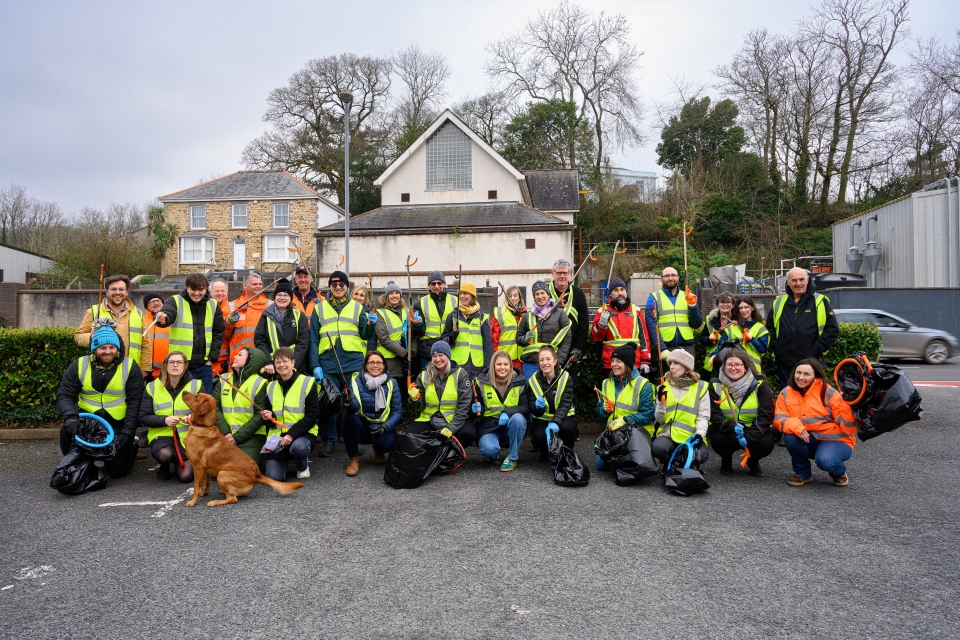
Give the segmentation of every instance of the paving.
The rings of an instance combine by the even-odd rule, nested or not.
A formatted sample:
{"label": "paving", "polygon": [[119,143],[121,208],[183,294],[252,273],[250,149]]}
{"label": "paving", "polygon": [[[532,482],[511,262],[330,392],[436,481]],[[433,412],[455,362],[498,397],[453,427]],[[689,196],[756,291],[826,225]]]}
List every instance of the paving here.
{"label": "paving", "polygon": [[[282,497],[261,486],[233,506],[184,508],[185,485],[157,482],[148,460],[138,462],[132,474],[95,493],[67,498],[47,486],[59,456],[55,440],[0,443],[0,638],[242,638],[251,637],[342,638],[555,638],[616,637],[651,638],[879,638],[960,637],[960,547],[958,388],[924,388],[924,420],[858,446],[849,466],[850,487],[837,489],[817,470],[815,484],[788,488],[789,457],[782,447],[764,461],[765,477],[719,476],[716,456],[704,468],[712,487],[706,494],[685,499],[667,493],[654,478],[637,487],[617,487],[609,476],[598,472],[585,489],[557,488],[525,442],[518,470],[508,475],[480,462],[472,448],[469,462],[452,476],[432,479],[419,489],[398,491],[386,486],[368,450],[357,478],[347,478],[342,447],[331,458],[310,463],[313,474],[302,491]],[[590,438],[583,438],[576,449],[592,461]]]}

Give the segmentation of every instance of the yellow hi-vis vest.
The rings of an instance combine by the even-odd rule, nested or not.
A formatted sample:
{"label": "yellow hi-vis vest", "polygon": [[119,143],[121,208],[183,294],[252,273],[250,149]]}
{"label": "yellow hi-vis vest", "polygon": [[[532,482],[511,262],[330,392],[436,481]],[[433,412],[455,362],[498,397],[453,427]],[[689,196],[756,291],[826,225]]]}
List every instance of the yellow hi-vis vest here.
{"label": "yellow hi-vis vest", "polygon": [[[828,302],[829,298],[818,293],[813,293],[816,309],[818,332],[821,336],[825,327],[827,318],[826,314],[825,301]],[[782,294],[774,300],[773,306],[775,337],[779,338],[779,329],[780,319],[788,299],[791,294]]]}
{"label": "yellow hi-vis vest", "polygon": [[[268,382],[258,375],[251,375],[241,384],[237,386],[235,378],[238,378],[232,370],[226,377],[227,381],[238,387],[242,393],[237,393],[227,382],[221,381],[221,390],[220,394],[221,408],[225,422],[230,426],[232,432],[236,432],[258,412],[251,402]],[[267,430],[265,423],[256,431],[256,435],[265,435]],[[246,394],[251,400],[246,399],[242,394]]]}
{"label": "yellow hi-vis vest", "polygon": [[[142,342],[144,325],[142,313],[136,307],[132,307],[129,312],[128,325],[127,351],[124,355],[139,364],[142,348]],[[98,318],[98,312],[102,318],[103,307],[98,310],[98,305],[93,305],[90,310],[94,321]],[[106,313],[110,314],[109,309]]]}
{"label": "yellow hi-vis vest", "polygon": [[685,296],[682,291],[678,291],[675,305],[671,302],[668,295],[660,288],[653,292],[657,307],[657,322],[662,339],[666,342],[672,341],[675,337],[678,329],[683,340],[692,340],[694,336],[694,330],[689,326],[688,307]]}
{"label": "yellow hi-vis vest", "polygon": [[[125,384],[132,370],[136,370],[139,376],[139,365],[133,362],[130,358],[124,357],[115,370],[113,377],[109,380],[103,393],[96,391],[92,384],[92,370],[90,357],[85,356],[78,359],[78,376],[82,384],[78,399],[78,406],[82,412],[94,413],[101,409],[105,410],[114,420],[121,420],[125,418],[127,411],[125,392]],[[139,412],[139,407],[133,407],[134,412]]]}
{"label": "yellow hi-vis vest", "polygon": [[[642,376],[637,376],[624,385],[619,394],[617,393],[614,378],[604,378],[602,385],[602,393],[605,398],[614,399],[614,410],[608,417],[608,424],[619,418],[638,413],[641,393],[645,385],[651,384]],[[643,425],[652,438],[656,427],[652,424]]]}
{"label": "yellow hi-vis vest", "polygon": [[714,390],[720,399],[719,405],[725,418],[742,425],[746,428],[752,425],[758,414],[758,407],[757,390],[764,381],[758,380],[755,388],[744,398],[740,407],[738,409],[735,399],[722,384],[718,381],[712,383]]}
{"label": "yellow hi-vis vest", "polygon": [[[272,316],[267,315],[266,325],[271,351],[271,358],[278,348],[284,347],[288,347],[292,349],[296,348],[296,341],[292,344],[282,344],[281,333],[275,320]],[[294,326],[298,328],[301,320],[301,314],[299,310],[295,309],[291,309],[294,321]]]}
{"label": "yellow hi-vis vest", "polygon": [[[691,385],[679,400],[674,394],[672,385],[666,384],[666,409],[664,417],[665,422],[660,431],[661,436],[665,433],[676,443],[682,443],[695,433],[700,399],[708,392],[708,383],[700,381],[695,385]],[[703,442],[706,444],[706,437]]]}
{"label": "yellow hi-vis vest", "polygon": [[498,344],[498,350],[502,350],[509,354],[513,361],[519,360],[520,356],[520,348],[516,341],[516,335],[518,324],[517,318],[509,308],[505,307],[498,307],[494,309],[494,317],[500,325],[500,332]]}
{"label": "yellow hi-vis vest", "polygon": [[[384,324],[389,338],[394,341],[400,341],[404,335],[404,324],[408,318],[406,309],[402,307],[399,317],[394,311],[384,308],[378,309],[376,313]],[[377,350],[384,359],[397,358],[398,356],[384,346],[379,345]]]}
{"label": "yellow hi-vis vest", "polygon": [[[574,287],[572,283],[569,283],[563,305],[563,307],[567,314],[569,319],[574,323],[578,322],[578,312],[574,305]],[[556,289],[552,279],[548,284],[548,289],[551,299],[555,300],[559,300],[562,294]]]}
{"label": "yellow hi-vis vest", "polygon": [[419,302],[421,313],[424,319],[425,325],[424,339],[438,339],[441,335],[443,331],[445,320],[450,313],[457,309],[458,305],[457,298],[451,294],[446,294],[446,300],[442,316],[430,295],[422,296]]}
{"label": "yellow hi-vis vest", "polygon": [[[544,414],[537,419],[548,421],[552,419],[556,412],[559,401],[562,397],[566,387],[570,381],[570,377],[567,371],[561,371],[559,378],[553,388],[554,395],[552,400],[547,398],[547,405],[545,409]],[[529,387],[534,394],[534,399],[538,399],[544,396],[544,392],[535,373],[528,380]],[[572,405],[566,416],[575,416],[575,409]]]}
{"label": "yellow hi-vis vest", "polygon": [[386,396],[386,406],[381,412],[379,416],[369,414],[364,412],[359,389],[359,379],[363,372],[355,372],[352,377],[351,381],[351,385],[353,392],[353,397],[361,409],[357,412],[373,424],[382,424],[386,422],[391,414],[391,406],[394,390],[394,385],[391,378],[387,378],[386,385],[388,390]]}
{"label": "yellow hi-vis vest", "polygon": [[[706,371],[712,372],[714,368],[714,364],[712,360],[717,353],[721,343],[720,338],[718,338],[718,342],[714,345],[707,345],[703,366]],[[731,332],[731,328],[736,326],[731,320],[725,318],[728,322],[723,329],[717,332],[721,336],[725,336],[732,339]],[[705,322],[705,326],[709,326],[709,319]],[[713,328],[710,327],[712,334]]]}
{"label": "yellow hi-vis vest", "polygon": [[[197,379],[191,379],[183,388],[176,398],[172,398],[168,390],[158,378],[152,381],[146,385],[146,391],[152,399],[154,415],[163,416],[188,416],[192,411],[183,399],[183,393],[188,391],[195,394],[202,392],[202,382]],[[152,442],[158,437],[173,437],[173,427],[165,426],[148,428],[148,442]],[[189,423],[179,423],[175,426],[181,445],[185,442],[189,429]]]}
{"label": "yellow hi-vis vest", "polygon": [[481,314],[467,321],[462,318],[460,312],[456,310],[457,337],[451,351],[451,360],[460,365],[466,364],[468,360],[475,366],[483,368],[484,364],[483,341],[481,329],[483,323],[487,318],[486,314]]}
{"label": "yellow hi-vis vest", "polygon": [[756,322],[748,329],[751,336],[751,342],[742,342],[743,336],[743,331],[738,325],[732,324],[725,330],[730,340],[741,340],[740,346],[745,350],[758,371],[761,369],[761,355],[753,345],[753,339],[769,335],[768,330],[762,322]]}
{"label": "yellow hi-vis vest", "polygon": [[497,417],[508,408],[516,408],[519,404],[519,400],[522,387],[519,385],[515,385],[508,389],[507,395],[501,402],[497,389],[491,384],[478,379],[477,382],[480,393],[483,397],[485,410],[483,415],[489,417]]}
{"label": "yellow hi-vis vest", "polygon": [[[170,326],[169,335],[169,353],[176,352],[182,353],[189,364],[193,354],[193,339],[194,329],[191,306],[180,294],[173,296],[177,314],[176,321]],[[202,360],[206,361],[212,343],[214,314],[218,308],[216,300],[209,298],[206,303],[206,311],[204,321],[204,340],[205,348]]]}
{"label": "yellow hi-vis vest", "polygon": [[415,420],[419,422],[429,422],[432,415],[439,411],[447,424],[451,422],[455,414],[457,406],[458,383],[462,375],[466,375],[462,369],[458,368],[448,375],[442,396],[438,396],[436,388],[436,381],[428,386],[425,382],[425,372],[420,372],[418,380],[425,391],[423,396],[425,405],[421,413]]}
{"label": "yellow hi-vis vest", "polygon": [[525,355],[532,353],[538,353],[541,347],[547,344],[551,345],[558,350],[568,332],[572,324],[569,324],[560,330],[549,343],[540,342],[540,320],[533,311],[528,311],[526,315],[528,330],[532,326],[535,334],[534,340],[529,344],[523,347],[522,354]]}
{"label": "yellow hi-vis vest", "polygon": [[[319,324],[319,341],[318,352],[323,353],[334,347],[330,339],[335,340],[339,337],[344,351],[366,353],[366,342],[360,338],[359,331],[363,307],[351,298],[338,314],[328,301],[324,300],[316,305],[314,312],[316,320]],[[326,337],[329,332],[330,338]]]}
{"label": "yellow hi-vis vest", "polygon": [[[286,426],[282,429],[272,422],[267,421],[267,433],[268,437],[274,434],[284,436],[292,425],[304,418],[305,414],[305,403],[308,392],[315,384],[314,379],[294,372],[295,380],[285,394],[278,380],[268,383],[267,391],[268,401],[277,421]],[[318,425],[314,424],[308,432],[314,436],[318,435]]]}

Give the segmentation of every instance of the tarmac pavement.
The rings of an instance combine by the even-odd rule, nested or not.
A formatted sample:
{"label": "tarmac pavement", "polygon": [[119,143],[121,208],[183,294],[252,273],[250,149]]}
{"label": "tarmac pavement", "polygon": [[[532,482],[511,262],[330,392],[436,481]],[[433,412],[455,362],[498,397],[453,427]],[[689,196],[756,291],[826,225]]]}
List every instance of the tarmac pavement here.
{"label": "tarmac pavement", "polygon": [[[903,638],[960,636],[960,548],[958,388],[922,388],[926,413],[922,421],[857,446],[849,465],[850,487],[838,489],[817,469],[813,485],[788,488],[789,456],[780,446],[763,463],[765,477],[720,476],[715,454],[704,468],[712,489],[689,499],[668,494],[653,477],[638,487],[617,487],[609,475],[594,472],[588,488],[555,487],[548,470],[524,444],[518,469],[508,475],[480,462],[473,447],[466,465],[450,477],[434,478],[417,490],[395,490],[385,485],[368,446],[358,478],[346,478],[343,447],[331,458],[313,462],[305,488],[287,497],[260,486],[234,506],[184,508],[186,485],[156,482],[151,460],[138,461],[132,474],[99,492],[67,498],[47,486],[60,456],[56,441],[0,442],[0,638],[228,638],[232,637],[575,638]],[[593,469],[592,437],[584,437],[576,448]]]}

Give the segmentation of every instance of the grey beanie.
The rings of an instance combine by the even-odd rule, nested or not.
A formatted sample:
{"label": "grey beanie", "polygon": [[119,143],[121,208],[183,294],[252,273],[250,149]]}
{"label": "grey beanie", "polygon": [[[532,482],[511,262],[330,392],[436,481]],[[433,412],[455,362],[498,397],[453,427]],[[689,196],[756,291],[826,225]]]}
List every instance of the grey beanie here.
{"label": "grey beanie", "polygon": [[390,280],[387,284],[384,290],[384,294],[388,295],[393,292],[397,292],[402,294],[402,290],[394,281]]}
{"label": "grey beanie", "polygon": [[439,340],[433,344],[431,348],[431,356],[437,353],[441,353],[445,355],[448,359],[451,358],[451,351],[450,347],[446,341]]}
{"label": "grey beanie", "polygon": [[439,270],[431,271],[428,277],[428,284],[435,281],[440,281],[446,283],[445,277],[443,273]]}
{"label": "grey beanie", "polygon": [[546,282],[542,281],[536,281],[532,286],[532,293],[536,293],[539,289],[545,291],[549,293],[549,288]]}

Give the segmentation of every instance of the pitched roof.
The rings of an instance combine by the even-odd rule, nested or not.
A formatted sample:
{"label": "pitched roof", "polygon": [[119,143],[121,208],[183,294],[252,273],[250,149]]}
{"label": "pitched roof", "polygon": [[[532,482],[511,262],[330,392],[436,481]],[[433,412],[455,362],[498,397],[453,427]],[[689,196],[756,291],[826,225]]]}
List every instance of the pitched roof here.
{"label": "pitched roof", "polygon": [[533,207],[542,211],[578,211],[580,207],[578,173],[576,169],[562,169],[558,170],[524,170]]}
{"label": "pitched roof", "polygon": [[203,201],[245,199],[263,199],[320,198],[319,194],[314,190],[286,171],[241,171],[186,189],[168,194],[158,199],[164,202]]}
{"label": "pitched roof", "polygon": [[[421,205],[401,205],[385,206],[357,216],[352,216],[350,220],[351,233],[355,231],[416,230],[424,229],[506,227],[555,225],[559,226],[568,225],[567,221],[515,202],[496,202],[490,203],[433,204]],[[343,221],[319,228],[318,234],[327,233],[334,235],[343,232]]]}

